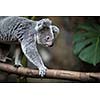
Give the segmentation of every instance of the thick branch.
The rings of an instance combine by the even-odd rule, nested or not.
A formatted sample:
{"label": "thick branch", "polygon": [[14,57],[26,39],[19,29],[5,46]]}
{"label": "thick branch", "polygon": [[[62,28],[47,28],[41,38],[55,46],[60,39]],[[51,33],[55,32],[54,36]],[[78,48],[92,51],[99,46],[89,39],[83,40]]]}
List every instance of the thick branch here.
{"label": "thick branch", "polygon": [[[97,80],[100,80],[100,72],[90,72],[92,73],[86,72],[82,72],[70,71],[60,70],[52,69],[48,69],[46,73],[46,76],[43,78],[48,78],[63,79],[67,79],[65,80],[70,79],[75,80],[84,81],[95,80],[93,79]],[[31,69],[23,67],[21,67],[17,68],[13,66],[8,64],[0,63],[0,70],[5,71],[9,73],[11,73],[24,76],[31,77],[40,78],[40,76],[38,74],[38,70]]]}

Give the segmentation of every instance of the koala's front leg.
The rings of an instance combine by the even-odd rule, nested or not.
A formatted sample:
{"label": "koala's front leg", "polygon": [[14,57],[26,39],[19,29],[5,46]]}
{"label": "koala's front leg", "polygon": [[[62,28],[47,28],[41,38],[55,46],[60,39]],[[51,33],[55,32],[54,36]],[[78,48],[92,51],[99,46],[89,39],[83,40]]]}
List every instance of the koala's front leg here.
{"label": "koala's front leg", "polygon": [[17,67],[21,67],[22,66],[21,62],[22,56],[21,48],[18,46],[16,46],[14,54],[14,65]]}
{"label": "koala's front leg", "polygon": [[42,78],[46,73],[46,69],[47,69],[44,64],[40,55],[38,52],[36,45],[36,43],[29,40],[26,41],[25,39],[24,43],[22,40],[21,44],[22,50],[23,52],[30,62],[32,62],[39,70],[39,74]]}

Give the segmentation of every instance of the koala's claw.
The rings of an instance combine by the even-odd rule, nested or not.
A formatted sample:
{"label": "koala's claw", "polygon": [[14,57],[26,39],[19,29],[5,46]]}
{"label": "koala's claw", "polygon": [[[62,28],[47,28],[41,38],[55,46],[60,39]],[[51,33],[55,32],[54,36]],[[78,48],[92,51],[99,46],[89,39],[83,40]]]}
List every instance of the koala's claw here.
{"label": "koala's claw", "polygon": [[18,68],[18,67],[22,67],[23,65],[20,63],[15,63],[14,66]]}
{"label": "koala's claw", "polygon": [[43,67],[39,68],[39,74],[42,78],[46,73],[47,68],[46,67]]}

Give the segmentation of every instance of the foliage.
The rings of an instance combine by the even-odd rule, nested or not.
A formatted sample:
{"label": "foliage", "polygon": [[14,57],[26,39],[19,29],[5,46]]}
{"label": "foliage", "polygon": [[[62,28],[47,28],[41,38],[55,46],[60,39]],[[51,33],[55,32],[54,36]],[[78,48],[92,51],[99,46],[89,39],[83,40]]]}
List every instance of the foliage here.
{"label": "foliage", "polygon": [[82,60],[90,64],[93,64],[94,66],[98,63],[100,63],[100,25],[95,23],[96,24],[92,23],[94,24],[88,23],[81,23],[83,24],[79,24],[79,26],[77,28],[76,32],[74,36],[74,44],[73,48],[74,54],[75,54]]}

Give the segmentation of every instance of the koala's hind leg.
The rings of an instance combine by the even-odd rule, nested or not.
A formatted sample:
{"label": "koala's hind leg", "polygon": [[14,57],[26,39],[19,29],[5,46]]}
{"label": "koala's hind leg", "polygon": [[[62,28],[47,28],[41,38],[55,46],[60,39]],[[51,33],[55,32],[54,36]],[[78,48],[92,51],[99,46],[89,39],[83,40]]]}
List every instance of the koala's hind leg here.
{"label": "koala's hind leg", "polygon": [[22,54],[20,46],[16,46],[14,54],[14,63],[15,67],[21,67],[22,66],[21,62],[22,56]]}

